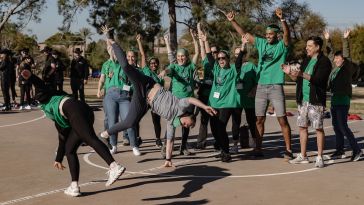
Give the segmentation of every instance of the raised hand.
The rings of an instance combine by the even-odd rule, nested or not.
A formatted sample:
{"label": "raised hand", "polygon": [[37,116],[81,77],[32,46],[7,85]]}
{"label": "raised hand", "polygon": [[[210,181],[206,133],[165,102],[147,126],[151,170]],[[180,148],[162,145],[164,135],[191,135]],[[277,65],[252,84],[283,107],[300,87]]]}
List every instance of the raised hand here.
{"label": "raised hand", "polygon": [[325,39],[328,40],[330,39],[330,35],[328,30],[325,30],[323,33]]}
{"label": "raised hand", "polygon": [[107,25],[102,25],[101,28],[101,32],[105,35],[111,30],[110,27],[109,29]]}
{"label": "raised hand", "polygon": [[194,40],[197,35],[196,32],[192,29],[190,28],[189,30],[191,35]]}
{"label": "raised hand", "polygon": [[205,42],[206,40],[207,42],[207,37],[205,33],[201,31],[201,33],[199,33],[199,39],[200,39]]}
{"label": "raised hand", "polygon": [[226,16],[229,21],[233,21],[235,17],[235,12],[231,11],[227,13]]}
{"label": "raised hand", "polygon": [[141,41],[142,37],[140,34],[137,34],[136,36],[136,40],[139,41]]}
{"label": "raised hand", "polygon": [[345,39],[348,38],[351,32],[351,31],[352,30],[348,29],[344,32],[344,36],[343,36]]}
{"label": "raised hand", "polygon": [[164,37],[165,43],[168,44],[170,43],[170,38],[169,34],[165,34]]}
{"label": "raised hand", "polygon": [[275,11],[276,16],[280,19],[283,19],[283,12],[281,8],[277,8]]}
{"label": "raised hand", "polygon": [[244,45],[248,43],[249,43],[249,38],[247,34],[246,34],[242,36],[241,41],[242,39],[242,44]]}

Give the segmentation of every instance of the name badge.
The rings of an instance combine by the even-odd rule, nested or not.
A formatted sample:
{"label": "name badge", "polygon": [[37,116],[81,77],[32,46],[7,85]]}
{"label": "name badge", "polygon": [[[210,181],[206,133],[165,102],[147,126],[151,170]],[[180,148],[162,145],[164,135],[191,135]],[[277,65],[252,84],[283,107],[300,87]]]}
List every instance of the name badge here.
{"label": "name badge", "polygon": [[205,80],[204,83],[208,85],[212,85],[212,80],[208,79],[210,80]]}
{"label": "name badge", "polygon": [[243,89],[243,84],[242,83],[238,83],[237,85],[236,83],[236,89],[240,90]]}
{"label": "name badge", "polygon": [[213,97],[217,99],[219,99],[220,95],[220,93],[218,92],[214,92]]}
{"label": "name badge", "polygon": [[191,92],[192,90],[191,86],[187,86],[187,92]]}
{"label": "name badge", "polygon": [[126,91],[130,91],[131,86],[127,85],[123,85],[123,90]]}

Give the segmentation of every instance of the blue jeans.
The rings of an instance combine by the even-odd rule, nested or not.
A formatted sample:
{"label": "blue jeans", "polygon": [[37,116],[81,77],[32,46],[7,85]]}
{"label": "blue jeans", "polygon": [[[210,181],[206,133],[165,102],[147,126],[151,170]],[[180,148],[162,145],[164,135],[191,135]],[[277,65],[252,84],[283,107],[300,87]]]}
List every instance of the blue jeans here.
{"label": "blue jeans", "polygon": [[349,109],[349,105],[333,105],[332,107],[331,105],[332,122],[334,129],[334,130],[336,137],[336,150],[341,151],[345,150],[344,149],[344,137],[345,135],[348,140],[350,145],[353,150],[354,153],[358,153],[360,150],[359,146],[352,132],[348,126],[347,121],[347,117]]}
{"label": "blue jeans", "polygon": [[[111,127],[119,121],[119,116],[121,120],[121,123],[126,117],[128,113],[130,105],[129,96],[129,92],[123,90],[119,88],[111,87],[113,88],[109,88],[104,99],[105,103],[104,102],[107,117],[108,119],[108,127]],[[131,147],[138,147],[136,141],[135,128],[131,128],[127,129],[127,135],[129,139]],[[117,134],[110,136],[110,143],[113,147],[117,145]]]}

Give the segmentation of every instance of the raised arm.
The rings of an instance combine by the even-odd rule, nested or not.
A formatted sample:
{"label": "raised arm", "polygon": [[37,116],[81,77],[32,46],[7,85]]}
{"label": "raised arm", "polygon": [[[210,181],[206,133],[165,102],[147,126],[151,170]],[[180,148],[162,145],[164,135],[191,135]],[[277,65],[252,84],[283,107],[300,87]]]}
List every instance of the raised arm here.
{"label": "raised arm", "polygon": [[195,52],[193,57],[192,59],[192,63],[196,64],[198,59],[199,53],[199,48],[198,43],[196,39],[196,34],[191,28],[190,31],[192,38],[194,46],[194,52]]}
{"label": "raised arm", "polygon": [[200,52],[202,61],[203,60],[205,59],[206,55],[205,47],[203,39],[201,38],[201,34],[203,33],[201,28],[201,24],[199,22],[197,25],[198,36],[200,47]]}
{"label": "raised arm", "polygon": [[288,46],[289,46],[291,38],[290,40],[290,33],[288,25],[286,21],[283,17],[283,12],[281,8],[277,8],[275,12],[277,16],[280,20],[282,24],[283,32],[283,40],[285,45]]}
{"label": "raised arm", "polygon": [[232,11],[228,13],[227,12],[226,16],[228,20],[229,20],[236,31],[242,36],[244,36],[246,33],[248,36],[249,42],[253,44],[254,44],[254,36],[247,32],[243,30],[243,29],[235,20],[235,13]]}
{"label": "raised arm", "polygon": [[350,53],[349,40],[348,40],[350,35],[351,29],[350,31],[349,29],[345,31],[343,37],[344,37],[343,40],[343,57],[348,58],[350,60],[351,60],[350,57],[351,59]]}
{"label": "raised arm", "polygon": [[332,62],[334,58],[334,52],[332,44],[330,37],[329,31],[327,30],[326,29],[323,33],[324,37],[326,41],[326,49],[328,57]]}
{"label": "raised arm", "polygon": [[136,37],[137,43],[138,43],[139,51],[141,55],[141,68],[144,68],[146,65],[146,57],[142,44],[141,39],[142,41],[142,37],[139,33]]}
{"label": "raised arm", "polygon": [[242,39],[242,43],[239,54],[236,60],[235,65],[237,71],[239,74],[242,66],[244,54],[246,53],[246,46],[248,42],[248,37],[249,36],[245,35],[240,39]]}
{"label": "raised arm", "polygon": [[172,64],[170,63],[175,63],[176,61],[176,56],[174,52],[173,54],[170,44],[170,38],[169,34],[165,34],[167,35],[164,35],[164,38],[167,50],[169,63]]}

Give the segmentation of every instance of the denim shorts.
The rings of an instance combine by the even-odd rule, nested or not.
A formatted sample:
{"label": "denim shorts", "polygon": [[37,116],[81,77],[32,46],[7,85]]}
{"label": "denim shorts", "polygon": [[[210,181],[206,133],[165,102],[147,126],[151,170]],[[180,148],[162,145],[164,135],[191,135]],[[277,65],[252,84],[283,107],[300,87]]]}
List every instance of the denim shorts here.
{"label": "denim shorts", "polygon": [[302,105],[298,105],[298,109],[297,126],[300,127],[306,127],[310,126],[315,129],[322,129],[323,127],[324,113],[324,107],[322,106],[317,105],[313,105],[307,102],[303,102]]}
{"label": "denim shorts", "polygon": [[284,92],[283,85],[279,84],[274,84],[264,85],[258,84],[255,99],[255,110],[256,116],[266,116],[266,111],[270,101],[271,102],[274,109],[277,117],[282,117],[286,115],[286,111],[285,98]]}

